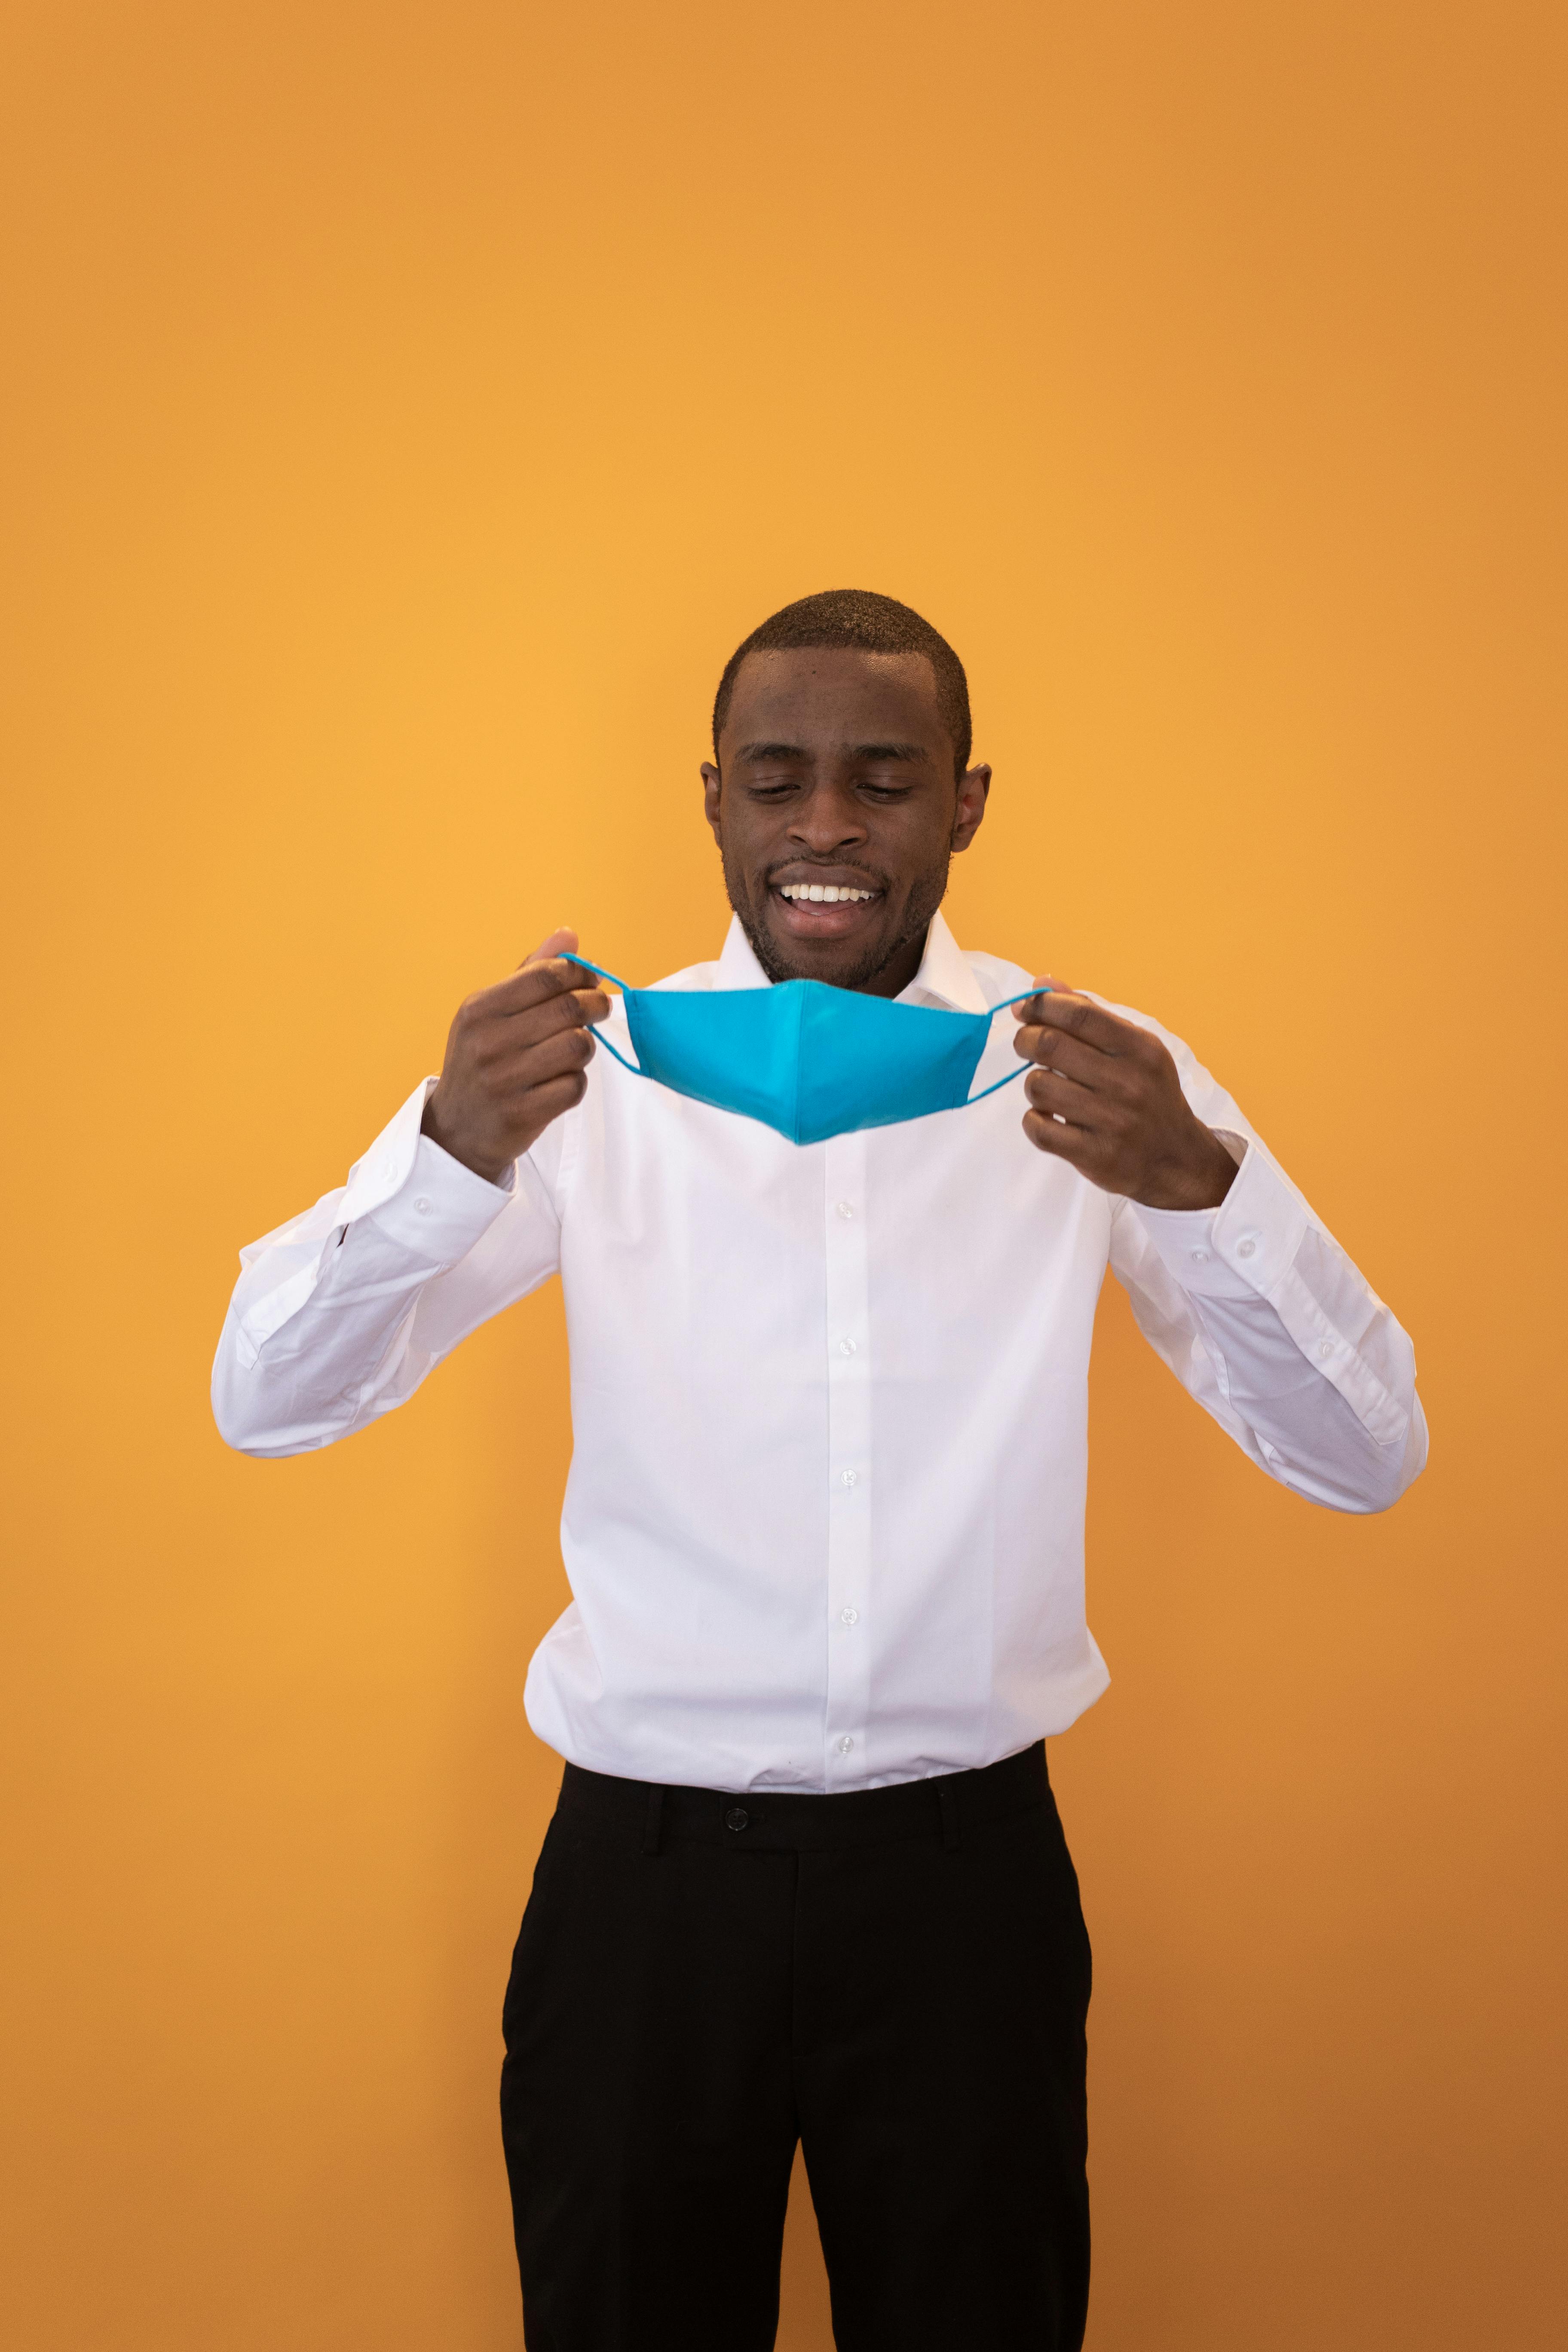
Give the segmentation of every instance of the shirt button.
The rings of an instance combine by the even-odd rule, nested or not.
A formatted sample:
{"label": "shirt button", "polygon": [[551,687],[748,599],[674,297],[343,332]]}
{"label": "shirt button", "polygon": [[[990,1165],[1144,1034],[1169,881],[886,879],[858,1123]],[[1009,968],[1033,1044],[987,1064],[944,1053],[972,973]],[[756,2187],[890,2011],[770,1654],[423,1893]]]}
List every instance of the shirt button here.
{"label": "shirt button", "polygon": [[852,1469],[846,1469],[841,1475],[841,1485],[847,1488],[853,1488],[858,1484],[858,1473]]}
{"label": "shirt button", "polygon": [[1249,1258],[1255,1254],[1257,1245],[1254,1239],[1247,1237],[1237,1243],[1237,1255],[1244,1258]]}
{"label": "shirt button", "polygon": [[732,1807],[726,1812],[725,1822],[728,1829],[735,1832],[743,1832],[748,1825],[749,1815],[745,1808]]}
{"label": "shirt button", "polygon": [[845,1338],[838,1342],[838,1352],[845,1357],[851,1357],[856,1351],[856,1343],[852,1339]]}
{"label": "shirt button", "polygon": [[414,1204],[417,1213],[425,1215],[431,1213],[432,1204],[429,1199],[425,1196],[418,1196]]}
{"label": "shirt button", "polygon": [[847,1606],[840,1612],[841,1622],[847,1626],[852,1626],[858,1622],[858,1611],[852,1606]]}
{"label": "shirt button", "polygon": [[1206,1248],[1195,1247],[1191,1252],[1191,1256],[1194,1262],[1199,1265],[1205,1265],[1210,1262],[1210,1253]]}
{"label": "shirt button", "polygon": [[851,1220],[855,1213],[853,1206],[846,1201],[841,1200],[837,1204],[837,1213],[838,1217],[846,1221]]}
{"label": "shirt button", "polygon": [[1321,1359],[1327,1360],[1332,1357],[1335,1352],[1333,1343],[1328,1339],[1323,1339],[1319,1343],[1317,1351]]}
{"label": "shirt button", "polygon": [[842,1755],[848,1755],[854,1748],[854,1740],[851,1736],[846,1735],[839,1738],[837,1744],[838,1752]]}

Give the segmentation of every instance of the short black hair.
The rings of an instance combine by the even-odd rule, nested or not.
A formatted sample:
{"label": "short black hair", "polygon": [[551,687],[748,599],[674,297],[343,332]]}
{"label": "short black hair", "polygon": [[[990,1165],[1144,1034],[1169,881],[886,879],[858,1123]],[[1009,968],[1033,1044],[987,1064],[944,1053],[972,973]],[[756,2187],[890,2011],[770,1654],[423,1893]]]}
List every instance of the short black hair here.
{"label": "short black hair", "polygon": [[966,676],[961,660],[941,634],[910,607],[889,596],[866,590],[842,589],[816,593],[784,606],[756,627],[735,650],[726,665],[716,695],[712,722],[715,760],[739,668],[752,652],[818,647],[854,648],[879,654],[919,653],[931,662],[939,711],[954,744],[956,774],[960,779],[967,769],[972,745],[972,724]]}

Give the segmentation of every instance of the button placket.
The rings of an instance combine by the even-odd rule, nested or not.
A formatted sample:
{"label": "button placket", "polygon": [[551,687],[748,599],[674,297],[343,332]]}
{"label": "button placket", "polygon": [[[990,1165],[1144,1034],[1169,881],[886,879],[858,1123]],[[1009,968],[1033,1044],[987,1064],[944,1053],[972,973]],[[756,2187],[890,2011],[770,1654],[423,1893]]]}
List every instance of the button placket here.
{"label": "button placket", "polygon": [[826,1786],[858,1779],[865,1772],[864,1737],[869,1685],[869,1645],[862,1619],[868,1598],[871,1532],[870,1375],[866,1137],[856,1133],[830,1139],[825,1147],[824,1233],[826,1263],[828,1531],[826,1592],[827,1686],[824,1725]]}

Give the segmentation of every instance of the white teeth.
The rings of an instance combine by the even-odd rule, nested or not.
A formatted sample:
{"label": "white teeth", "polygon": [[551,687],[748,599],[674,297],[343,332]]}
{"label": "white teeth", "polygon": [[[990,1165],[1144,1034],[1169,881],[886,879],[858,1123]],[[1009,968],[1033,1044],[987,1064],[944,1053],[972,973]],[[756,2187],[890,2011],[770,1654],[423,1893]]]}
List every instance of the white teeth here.
{"label": "white teeth", "polygon": [[873,892],[842,886],[792,884],[780,886],[780,895],[795,902],[830,903],[868,901],[874,896]]}

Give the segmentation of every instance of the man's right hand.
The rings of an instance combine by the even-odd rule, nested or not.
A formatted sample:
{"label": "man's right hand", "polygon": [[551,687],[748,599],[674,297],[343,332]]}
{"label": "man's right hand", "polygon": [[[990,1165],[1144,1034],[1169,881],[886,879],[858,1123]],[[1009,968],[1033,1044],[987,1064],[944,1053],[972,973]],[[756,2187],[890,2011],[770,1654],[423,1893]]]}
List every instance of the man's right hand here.
{"label": "man's right hand", "polygon": [[578,947],[575,931],[557,929],[507,980],[464,1001],[451,1024],[441,1076],[426,1107],[421,1128],[439,1146],[487,1181],[498,1184],[554,1118],[580,1102],[586,1089],[585,1067],[595,1048],[590,1024],[607,1016],[612,1000],[598,985],[583,986],[584,969],[563,959],[561,950]]}

